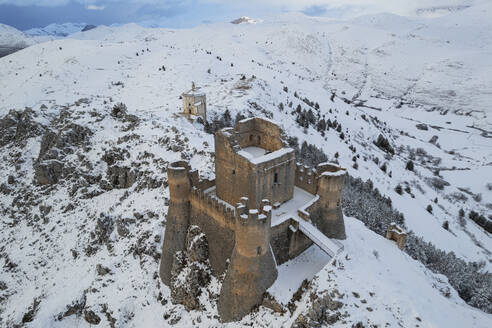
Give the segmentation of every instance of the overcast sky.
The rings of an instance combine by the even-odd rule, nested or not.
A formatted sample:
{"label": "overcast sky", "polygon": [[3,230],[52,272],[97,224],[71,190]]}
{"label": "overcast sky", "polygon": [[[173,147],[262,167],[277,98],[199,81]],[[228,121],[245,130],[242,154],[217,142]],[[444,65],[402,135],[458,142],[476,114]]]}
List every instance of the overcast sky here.
{"label": "overcast sky", "polygon": [[417,8],[424,7],[469,4],[473,2],[490,0],[180,0],[30,0],[0,0],[0,23],[10,25],[22,30],[34,27],[43,27],[51,23],[80,22],[97,25],[103,24],[107,25],[134,22],[152,22],[164,27],[189,27],[209,22],[228,21],[244,15],[259,18],[291,11],[300,11],[312,16],[349,17],[367,13],[388,12],[403,15],[412,15]]}

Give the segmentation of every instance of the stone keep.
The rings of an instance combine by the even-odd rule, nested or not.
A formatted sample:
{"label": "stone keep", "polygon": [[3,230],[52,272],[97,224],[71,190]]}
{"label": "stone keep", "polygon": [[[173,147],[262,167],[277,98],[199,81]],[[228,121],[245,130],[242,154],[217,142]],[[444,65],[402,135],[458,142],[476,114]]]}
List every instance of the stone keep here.
{"label": "stone keep", "polygon": [[183,115],[188,116],[193,115],[202,117],[205,122],[206,120],[206,97],[205,93],[201,92],[199,87],[196,87],[194,81],[190,90],[186,92],[181,95],[183,103]]}
{"label": "stone keep", "polygon": [[[346,239],[345,229],[341,205],[341,197],[346,171],[337,165],[328,163],[320,164],[314,169],[296,163],[294,150],[287,147],[282,141],[280,128],[272,121],[261,118],[253,118],[240,121],[232,128],[225,128],[215,134],[216,165],[216,180],[200,180],[197,172],[184,161],[172,162],[167,169],[170,194],[170,199],[160,265],[160,277],[164,284],[170,286],[173,260],[177,253],[185,249],[186,234],[190,226],[198,226],[204,233],[208,242],[209,258],[212,274],[219,278],[224,277],[218,303],[218,309],[221,320],[225,322],[239,320],[256,306],[262,303],[264,293],[275,281],[278,275],[277,266],[299,255],[314,243],[299,227],[304,221],[327,237],[337,239]],[[295,189],[312,196],[312,201],[291,216],[275,223],[272,218],[276,207],[282,213],[282,204],[293,199]]]}

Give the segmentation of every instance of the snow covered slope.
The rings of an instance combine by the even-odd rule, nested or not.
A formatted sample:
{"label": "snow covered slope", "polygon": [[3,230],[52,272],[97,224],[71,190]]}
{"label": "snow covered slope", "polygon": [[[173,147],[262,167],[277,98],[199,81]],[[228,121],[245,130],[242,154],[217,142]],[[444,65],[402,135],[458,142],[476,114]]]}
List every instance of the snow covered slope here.
{"label": "snow covered slope", "polygon": [[[215,280],[202,292],[204,311],[186,312],[182,306],[170,304],[170,290],[160,283],[157,272],[168,202],[166,166],[170,161],[185,158],[205,175],[213,176],[213,137],[202,125],[177,115],[181,105],[179,96],[194,80],[207,94],[209,120],[222,119],[227,109],[234,120],[237,114],[266,116],[279,122],[287,135],[317,146],[347,169],[352,176],[371,180],[380,193],[391,198],[393,207],[404,214],[406,227],[435,246],[466,261],[484,261],[481,271],[492,270],[492,240],[489,233],[467,217],[472,210],[487,217],[492,209],[491,80],[491,5],[478,5],[434,19],[408,18],[391,15],[366,16],[345,22],[289,14],[254,24],[214,24],[187,30],[148,29],[132,24],[119,27],[103,27],[34,46],[0,60],[0,118],[17,109],[1,122],[7,127],[1,139],[0,209],[3,216],[0,226],[0,323],[9,326],[25,321],[26,326],[88,326],[99,318],[101,326],[133,327],[218,325],[214,300],[221,282]],[[292,312],[276,313],[264,307],[233,326],[282,326],[316,317],[322,299],[338,327],[357,323],[429,327],[464,326],[487,327],[492,316],[469,306],[459,298],[444,276],[433,273],[353,218],[348,218],[345,251],[334,265],[314,247],[294,261],[301,266],[306,263],[314,270],[294,271],[312,281],[297,297],[293,295],[302,280],[282,279],[293,300]],[[53,186],[36,186],[36,167],[40,162],[64,163],[60,178]],[[385,137],[394,152],[374,144],[380,134]],[[112,109],[117,102],[125,103],[129,112],[122,115]],[[50,131],[61,136],[53,147]],[[330,128],[320,128],[320,120],[330,121]],[[410,160],[415,164],[413,171],[405,168]],[[465,217],[458,214],[462,207]]]}
{"label": "snow covered slope", "polygon": [[28,36],[22,32],[14,28],[4,24],[0,24],[0,57],[2,57],[19,50],[24,48],[34,43],[34,41]]}

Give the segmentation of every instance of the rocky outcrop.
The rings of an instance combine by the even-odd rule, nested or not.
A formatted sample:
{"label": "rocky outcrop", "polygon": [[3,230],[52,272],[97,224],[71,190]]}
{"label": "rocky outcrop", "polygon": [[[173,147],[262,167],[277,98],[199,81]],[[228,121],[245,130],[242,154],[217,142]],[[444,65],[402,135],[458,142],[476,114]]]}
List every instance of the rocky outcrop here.
{"label": "rocky outcrop", "polygon": [[107,168],[107,178],[112,188],[120,189],[124,188],[128,188],[132,186],[136,179],[136,172],[128,167],[122,167],[115,165]]}
{"label": "rocky outcrop", "polygon": [[176,253],[172,266],[171,275],[171,295],[173,303],[183,304],[187,310],[197,310],[202,308],[199,298],[203,290],[210,281],[211,273],[208,254],[208,244],[205,235],[198,226],[191,225],[186,236],[186,247],[184,251]]}
{"label": "rocky outcrop", "polygon": [[3,147],[11,143],[20,144],[29,138],[40,135],[42,133],[43,129],[42,125],[34,121],[33,119],[36,115],[34,111],[30,108],[27,108],[23,111],[10,110],[9,113],[0,120],[0,131],[2,132],[0,135],[0,147]]}
{"label": "rocky outcrop", "polygon": [[334,300],[335,293],[326,293],[320,296],[313,294],[311,296],[312,304],[307,313],[299,315],[292,326],[292,328],[305,328],[320,327],[337,323],[343,316],[339,310],[344,305],[340,301]]}
{"label": "rocky outcrop", "polygon": [[46,130],[42,137],[39,154],[34,166],[36,182],[41,185],[57,184],[62,176],[67,176],[74,172],[73,167],[65,164],[65,157],[76,152],[79,148],[87,146],[89,137],[93,134],[89,129],[73,123],[69,123],[61,128],[57,132],[50,130]]}

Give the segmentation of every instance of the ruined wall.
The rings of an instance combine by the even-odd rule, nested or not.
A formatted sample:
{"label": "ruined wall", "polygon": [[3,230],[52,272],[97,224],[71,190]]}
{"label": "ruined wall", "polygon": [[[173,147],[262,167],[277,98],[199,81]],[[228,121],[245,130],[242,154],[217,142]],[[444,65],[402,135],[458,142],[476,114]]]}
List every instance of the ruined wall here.
{"label": "ruined wall", "polygon": [[297,164],[295,170],[295,186],[304,190],[314,195],[317,194],[318,184],[318,178],[316,170],[300,164]]}
{"label": "ruined wall", "polygon": [[284,147],[280,135],[280,129],[274,122],[259,118],[250,118],[238,122],[234,128],[236,140],[241,148],[252,146],[263,148],[270,152],[278,150]]}
{"label": "ruined wall", "polygon": [[[206,95],[204,94],[195,95],[191,94],[182,94],[183,110],[183,114],[190,115],[188,114],[200,116],[206,120]],[[198,103],[202,103],[198,105],[194,105]]]}
{"label": "ruined wall", "polygon": [[248,200],[243,198],[242,204],[236,207],[236,238],[230,264],[224,280],[219,298],[218,309],[222,321],[226,322],[239,320],[262,302],[264,293],[273,283],[277,277],[277,271],[270,244],[271,206],[265,206],[260,213],[257,209],[249,209]]}

